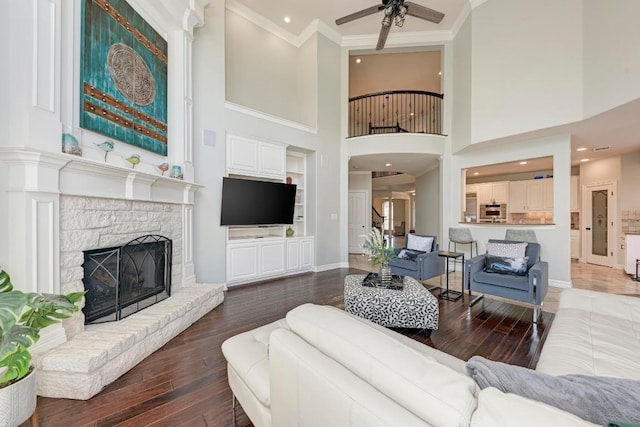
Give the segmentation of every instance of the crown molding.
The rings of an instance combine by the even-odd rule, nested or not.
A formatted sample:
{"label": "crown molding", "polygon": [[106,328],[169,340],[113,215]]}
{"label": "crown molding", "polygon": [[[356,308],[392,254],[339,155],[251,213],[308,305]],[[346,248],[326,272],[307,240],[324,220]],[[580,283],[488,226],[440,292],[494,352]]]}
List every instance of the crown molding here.
{"label": "crown molding", "polygon": [[479,1],[483,2],[487,0],[470,0],[470,2],[465,4],[462,10],[458,16],[452,27],[451,31],[453,38],[457,37],[458,32],[464,24],[471,13],[471,12],[474,7],[471,3],[476,3]]}
{"label": "crown molding", "polygon": [[472,10],[479,6],[485,3],[488,0],[469,0],[469,4]]}
{"label": "crown molding", "polygon": [[[435,44],[453,40],[453,36],[452,31],[443,31],[408,32],[391,34],[387,40],[386,47],[395,47],[420,46],[431,43]],[[372,48],[376,46],[379,34],[369,34],[367,35],[362,35],[346,36],[342,37],[342,47],[353,48]]]}
{"label": "crown molding", "polygon": [[312,134],[318,134],[318,129],[296,122],[266,113],[247,107],[229,101],[225,101],[224,105],[226,109],[251,116],[260,119],[265,120],[280,125]]}
{"label": "crown molding", "polygon": [[297,37],[251,9],[235,0],[226,0],[226,8],[244,18],[250,22],[260,27],[287,42],[299,48],[298,41],[299,37]]}

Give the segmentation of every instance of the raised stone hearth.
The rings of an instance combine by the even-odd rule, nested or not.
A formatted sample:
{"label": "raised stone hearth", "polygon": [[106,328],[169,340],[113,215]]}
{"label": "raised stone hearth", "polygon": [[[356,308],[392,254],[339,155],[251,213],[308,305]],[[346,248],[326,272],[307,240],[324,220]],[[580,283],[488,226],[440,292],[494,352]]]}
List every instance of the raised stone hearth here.
{"label": "raised stone hearth", "polygon": [[225,285],[203,285],[179,289],[167,299],[117,322],[112,322],[86,326],[84,331],[65,343],[35,358],[38,371],[38,395],[58,398],[89,399],[189,326],[223,301]]}

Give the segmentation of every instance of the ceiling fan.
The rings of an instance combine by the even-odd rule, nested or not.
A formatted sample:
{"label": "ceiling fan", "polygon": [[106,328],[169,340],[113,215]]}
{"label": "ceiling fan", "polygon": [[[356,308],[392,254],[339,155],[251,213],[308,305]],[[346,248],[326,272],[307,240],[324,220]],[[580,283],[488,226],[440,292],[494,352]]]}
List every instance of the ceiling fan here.
{"label": "ceiling fan", "polygon": [[382,10],[384,11],[384,16],[382,20],[382,26],[376,48],[376,50],[380,50],[384,48],[391,26],[392,21],[397,27],[402,27],[404,23],[405,15],[409,15],[435,23],[440,23],[445,14],[409,1],[399,0],[382,0],[382,4],[370,7],[335,20],[336,25],[340,25],[366,16],[371,15]]}

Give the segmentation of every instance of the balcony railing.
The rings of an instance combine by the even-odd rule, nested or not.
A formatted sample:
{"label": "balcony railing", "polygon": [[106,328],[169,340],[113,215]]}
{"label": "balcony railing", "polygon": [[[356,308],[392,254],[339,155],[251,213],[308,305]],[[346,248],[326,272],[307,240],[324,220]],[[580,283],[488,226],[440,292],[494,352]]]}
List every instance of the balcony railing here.
{"label": "balcony railing", "polygon": [[443,95],[426,91],[407,90],[403,91],[388,91],[358,96],[349,99],[349,137],[377,134],[406,132],[415,133],[442,134],[442,103]]}

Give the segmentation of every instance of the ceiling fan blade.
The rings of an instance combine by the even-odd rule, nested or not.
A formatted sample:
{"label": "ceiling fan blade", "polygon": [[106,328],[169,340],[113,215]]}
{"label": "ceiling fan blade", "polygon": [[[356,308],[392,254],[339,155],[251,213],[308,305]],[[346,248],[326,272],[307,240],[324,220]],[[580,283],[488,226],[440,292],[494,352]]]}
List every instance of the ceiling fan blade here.
{"label": "ceiling fan blade", "polygon": [[376,5],[348,15],[335,20],[336,25],[340,25],[349,22],[366,16],[371,15],[383,9],[385,7],[382,5]]}
{"label": "ceiling fan blade", "polygon": [[382,25],[380,33],[379,38],[377,43],[376,50],[380,50],[384,48],[390,29],[391,25],[386,26]]}
{"label": "ceiling fan blade", "polygon": [[405,1],[404,4],[407,8],[407,14],[412,16],[436,23],[440,23],[445,15],[440,12],[423,6],[412,2]]}

